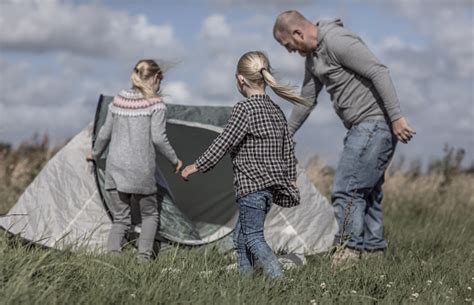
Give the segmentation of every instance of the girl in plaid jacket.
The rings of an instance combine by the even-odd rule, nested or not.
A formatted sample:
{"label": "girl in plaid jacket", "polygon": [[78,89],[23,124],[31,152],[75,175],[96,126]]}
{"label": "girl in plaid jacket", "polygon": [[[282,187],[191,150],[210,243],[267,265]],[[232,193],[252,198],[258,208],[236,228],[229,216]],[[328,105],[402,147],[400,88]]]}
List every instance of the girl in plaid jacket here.
{"label": "girl in plaid jacket", "polygon": [[263,268],[265,273],[274,279],[283,276],[282,267],[264,238],[264,221],[272,203],[285,207],[291,207],[299,204],[299,194],[296,184],[296,163],[293,142],[289,133],[286,119],[282,111],[264,92],[267,85],[279,96],[295,104],[308,104],[306,100],[295,94],[290,87],[278,84],[272,74],[268,59],[263,52],[253,51],[243,55],[238,62],[236,77],[238,90],[246,99],[239,102],[233,107],[231,116],[223,132],[216,138],[208,149],[193,164],[186,167],[182,173],[184,179],[198,171],[203,173],[214,167],[228,151],[231,155],[234,171],[234,184],[239,210],[239,217],[234,233],[234,243],[238,258],[239,272],[246,274],[252,273],[257,259]]}

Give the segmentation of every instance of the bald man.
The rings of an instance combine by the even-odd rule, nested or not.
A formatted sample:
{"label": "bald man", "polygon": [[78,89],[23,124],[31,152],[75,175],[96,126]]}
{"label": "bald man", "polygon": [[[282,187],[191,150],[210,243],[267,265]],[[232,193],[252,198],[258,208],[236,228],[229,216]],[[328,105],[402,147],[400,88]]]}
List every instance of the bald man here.
{"label": "bald man", "polygon": [[336,170],[332,188],[332,200],[339,229],[334,243],[342,245],[333,257],[333,266],[339,266],[356,263],[360,258],[362,253],[383,253],[387,246],[383,231],[383,223],[381,202],[383,196],[382,189],[385,171],[394,153],[397,140],[407,144],[415,133],[401,114],[399,102],[387,68],[379,62],[360,37],[345,28],[340,20],[318,22],[314,24],[296,11],[287,11],[277,17],[274,27],[274,38],[290,52],[297,52],[306,59],[305,72],[301,95],[312,103],[312,107],[295,106],[288,122],[291,133],[295,133],[305,121],[316,105],[319,92],[325,87],[331,98],[334,109],[348,130],[344,140],[344,148]]}

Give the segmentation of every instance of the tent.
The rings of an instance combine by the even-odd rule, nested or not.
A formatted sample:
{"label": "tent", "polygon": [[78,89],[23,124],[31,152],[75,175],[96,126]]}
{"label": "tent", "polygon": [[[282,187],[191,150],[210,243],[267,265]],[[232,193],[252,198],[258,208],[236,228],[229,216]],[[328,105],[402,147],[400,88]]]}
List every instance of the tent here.
{"label": "tent", "polygon": [[[104,188],[105,159],[99,160],[95,168],[84,160],[104,120],[112,97],[100,96],[95,121],[79,133],[52,158],[28,187],[8,214],[0,217],[0,227],[11,233],[43,246],[61,249],[65,247],[72,249],[85,248],[92,251],[104,250],[111,220],[107,207],[108,195]],[[162,243],[177,243],[190,246],[197,246],[215,243],[229,246],[238,213],[232,182],[232,163],[227,155],[214,170],[208,173],[195,175],[186,184],[173,170],[163,157],[158,156],[158,163],[168,183],[172,204],[163,204],[161,208],[160,227],[156,238]],[[310,254],[326,251],[332,244],[337,227],[332,208],[328,202],[313,185],[302,168],[298,167],[297,184],[301,193],[301,205],[293,208],[272,207],[265,224],[265,236],[273,250],[289,253]],[[168,117],[167,130],[170,141],[185,164],[193,162],[222,130],[230,115],[231,107],[189,106],[168,104]],[[140,220],[135,212],[133,219],[135,231],[139,231]]]}

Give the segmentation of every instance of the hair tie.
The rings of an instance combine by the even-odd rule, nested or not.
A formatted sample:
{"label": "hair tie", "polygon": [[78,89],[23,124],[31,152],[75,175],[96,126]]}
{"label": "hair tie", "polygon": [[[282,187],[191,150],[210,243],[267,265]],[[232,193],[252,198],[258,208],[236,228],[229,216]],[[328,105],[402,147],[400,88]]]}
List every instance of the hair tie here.
{"label": "hair tie", "polygon": [[263,70],[266,70],[265,66],[264,68],[263,66],[260,70],[260,74],[263,74]]}

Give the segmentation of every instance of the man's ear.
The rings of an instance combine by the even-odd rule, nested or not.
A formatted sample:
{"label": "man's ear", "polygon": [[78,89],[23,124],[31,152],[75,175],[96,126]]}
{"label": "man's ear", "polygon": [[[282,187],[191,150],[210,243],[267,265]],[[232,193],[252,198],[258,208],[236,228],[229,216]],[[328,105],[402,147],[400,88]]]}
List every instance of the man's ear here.
{"label": "man's ear", "polygon": [[302,30],[298,29],[294,29],[292,33],[293,38],[295,39],[304,40],[304,35]]}

